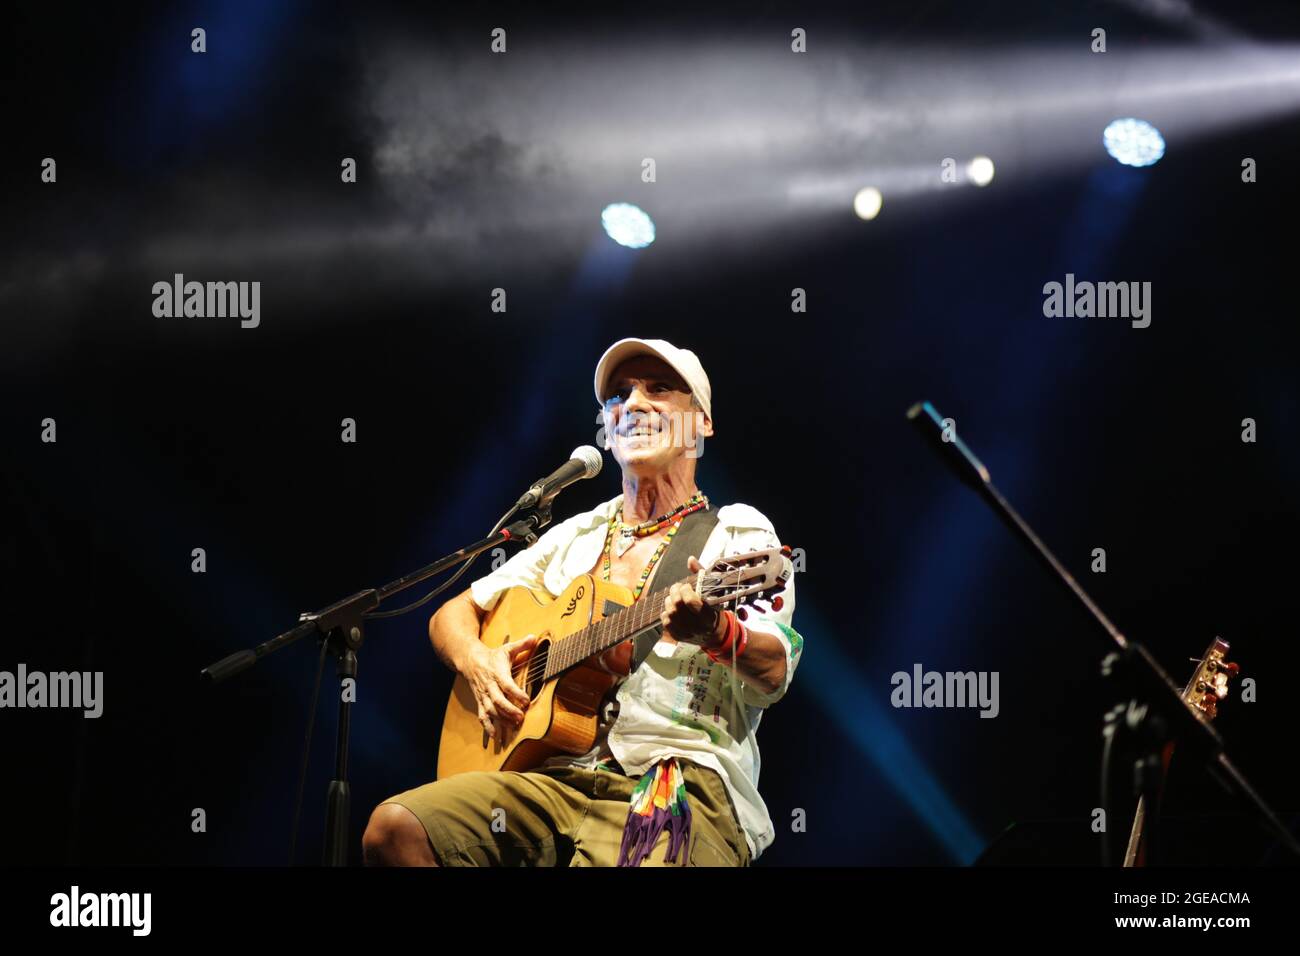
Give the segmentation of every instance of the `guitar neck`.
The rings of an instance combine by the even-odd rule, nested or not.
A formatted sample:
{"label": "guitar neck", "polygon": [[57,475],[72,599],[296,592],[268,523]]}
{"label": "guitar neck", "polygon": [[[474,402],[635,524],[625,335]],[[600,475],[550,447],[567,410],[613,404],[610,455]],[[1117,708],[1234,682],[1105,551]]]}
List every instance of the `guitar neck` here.
{"label": "guitar neck", "polygon": [[[666,598],[671,584],[638,600],[633,604],[616,611],[552,644],[547,660],[544,678],[548,680],[589,658],[617,645],[658,622],[662,614]],[[685,584],[695,581],[694,575],[681,579]]]}
{"label": "guitar neck", "polygon": [[[1184,703],[1194,707],[1212,719],[1215,714],[1215,707],[1202,707],[1202,702],[1211,688],[1212,680],[1210,676],[1223,661],[1230,648],[1228,643],[1216,638],[1211,643],[1192,677],[1184,688],[1181,697]],[[1148,810],[1147,799],[1145,795],[1139,797],[1123,863],[1124,868],[1143,866],[1145,861],[1146,825]],[[1161,786],[1155,796],[1158,804],[1163,788],[1163,782],[1170,765],[1174,747],[1172,742],[1165,745],[1162,754]],[[1234,674],[1236,665],[1226,665]],[[1209,699],[1217,702],[1217,695]]]}

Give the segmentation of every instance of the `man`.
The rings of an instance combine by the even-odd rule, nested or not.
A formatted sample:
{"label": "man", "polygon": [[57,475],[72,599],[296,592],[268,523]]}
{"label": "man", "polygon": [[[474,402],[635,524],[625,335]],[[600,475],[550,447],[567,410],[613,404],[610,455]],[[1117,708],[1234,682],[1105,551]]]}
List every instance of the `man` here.
{"label": "man", "polygon": [[[661,637],[642,661],[634,662],[631,640],[605,653],[596,664],[622,677],[604,702],[595,745],[586,755],[553,757],[531,772],[463,772],[394,796],[374,810],[362,842],[367,863],[394,865],[747,865],[774,840],[774,827],[757,789],[760,765],[756,734],[763,710],[785,695],[800,656],[803,641],[790,625],[795,602],[792,582],[778,600],[735,613],[706,606],[691,585],[677,583],[664,603]],[[607,350],[596,367],[595,386],[608,447],[622,470],[622,495],[548,529],[536,542],[441,607],[430,621],[430,638],[441,660],[466,678],[474,692],[483,728],[498,739],[521,721],[529,700],[510,673],[536,642],[533,634],[495,649],[480,643],[480,626],[503,592],[518,585],[557,597],[577,576],[590,573],[644,596],[656,589],[656,572],[678,529],[707,516],[710,505],[695,484],[700,439],[713,436],[710,383],[696,355],[662,340],[622,339]],[[781,545],[769,520],[751,506],[734,504],[720,508],[697,561],[692,553],[685,567],[695,572],[722,557]]]}

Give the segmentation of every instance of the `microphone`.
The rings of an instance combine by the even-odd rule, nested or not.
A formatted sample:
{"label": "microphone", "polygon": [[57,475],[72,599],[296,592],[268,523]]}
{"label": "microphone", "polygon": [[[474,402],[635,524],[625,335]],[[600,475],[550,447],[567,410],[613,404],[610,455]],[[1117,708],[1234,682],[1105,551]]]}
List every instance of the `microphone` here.
{"label": "microphone", "polygon": [[534,508],[548,503],[563,489],[579,480],[591,478],[599,474],[603,465],[603,457],[600,451],[593,446],[585,445],[574,449],[568,462],[544,478],[537,481],[517,501],[515,508]]}

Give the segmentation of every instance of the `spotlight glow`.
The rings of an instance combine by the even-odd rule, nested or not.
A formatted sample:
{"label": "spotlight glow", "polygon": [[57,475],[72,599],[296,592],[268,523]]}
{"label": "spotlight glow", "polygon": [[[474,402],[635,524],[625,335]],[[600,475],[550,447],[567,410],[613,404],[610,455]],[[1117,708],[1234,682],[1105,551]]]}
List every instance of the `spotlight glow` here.
{"label": "spotlight glow", "polygon": [[1113,121],[1104,129],[1103,140],[1106,150],[1114,159],[1122,164],[1137,167],[1151,166],[1164,155],[1165,147],[1164,139],[1156,128],[1146,121],[1130,117]]}
{"label": "spotlight glow", "polygon": [[649,245],[655,240],[655,227],[650,217],[637,206],[626,203],[609,204],[602,212],[601,217],[602,226],[611,239],[625,247],[639,249]]}
{"label": "spotlight glow", "polygon": [[967,164],[967,177],[977,186],[982,187],[988,185],[994,177],[995,171],[993,161],[985,156],[976,156]]}
{"label": "spotlight glow", "polygon": [[853,205],[854,211],[858,217],[864,220],[872,220],[877,216],[881,209],[883,202],[881,191],[874,187],[866,187],[858,191],[854,198]]}

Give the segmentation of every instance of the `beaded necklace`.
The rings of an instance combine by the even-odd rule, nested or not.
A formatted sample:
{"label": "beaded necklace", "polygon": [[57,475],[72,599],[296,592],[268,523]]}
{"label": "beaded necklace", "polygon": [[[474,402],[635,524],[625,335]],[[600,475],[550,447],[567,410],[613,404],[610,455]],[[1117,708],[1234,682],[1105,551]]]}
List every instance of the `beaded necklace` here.
{"label": "beaded necklace", "polygon": [[[655,566],[679,529],[681,522],[687,515],[708,506],[708,498],[701,493],[697,493],[673,511],[652,521],[647,522],[630,529],[632,535],[639,538],[654,533],[670,522],[672,526],[649,560],[633,589],[634,601],[638,599]],[[602,567],[602,580],[609,582],[612,562],[611,555],[617,525],[621,525],[622,508],[617,515],[612,515],[609,520]]]}
{"label": "beaded necklace", "polygon": [[612,546],[620,557],[627,552],[636,539],[655,533],[667,524],[684,517],[702,505],[707,506],[707,497],[698,492],[677,508],[655,519],[649,520],[634,527],[622,524],[620,509],[617,533],[617,544]]}

